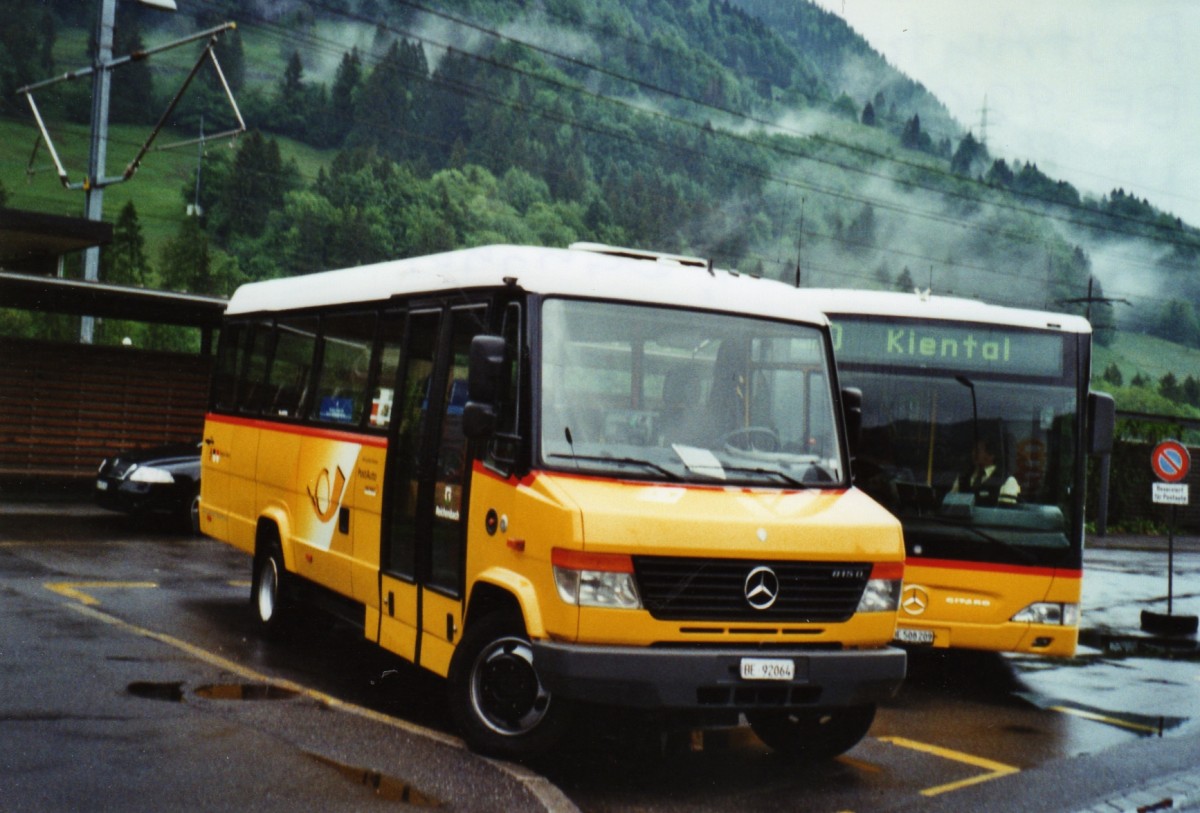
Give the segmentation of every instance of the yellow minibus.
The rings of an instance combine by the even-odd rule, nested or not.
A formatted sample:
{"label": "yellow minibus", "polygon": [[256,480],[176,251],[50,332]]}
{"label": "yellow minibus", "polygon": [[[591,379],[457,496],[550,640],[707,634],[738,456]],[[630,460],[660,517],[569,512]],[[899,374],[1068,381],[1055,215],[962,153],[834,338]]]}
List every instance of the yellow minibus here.
{"label": "yellow minibus", "polygon": [[203,443],[201,529],[252,556],[251,606],[266,631],[287,623],[298,603],[335,604],[373,643],[446,679],[449,708],[467,744],[483,753],[523,758],[559,744],[581,706],[620,706],[699,726],[746,724],[774,749],[814,759],[842,753],[866,735],[877,703],[895,693],[905,674],[906,654],[892,644],[904,565],[902,532],[895,518],[852,484],[847,460],[858,399],[837,386],[828,321],[789,286],[717,269],[697,259],[580,243],[568,249],[489,246],[244,285],[231,298],[223,325]]}

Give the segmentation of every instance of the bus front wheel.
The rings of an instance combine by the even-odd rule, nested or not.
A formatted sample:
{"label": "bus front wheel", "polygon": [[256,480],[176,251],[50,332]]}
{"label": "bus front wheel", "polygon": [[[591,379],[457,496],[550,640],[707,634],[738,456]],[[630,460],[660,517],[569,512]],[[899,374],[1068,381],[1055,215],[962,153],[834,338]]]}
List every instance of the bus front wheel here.
{"label": "bus front wheel", "polygon": [[872,704],[835,709],[758,712],[746,713],[753,732],[771,749],[789,756],[810,760],[830,759],[854,747],[867,733],[874,719],[876,709]]}
{"label": "bus front wheel", "polygon": [[462,735],[470,747],[479,752],[505,758],[531,757],[545,752],[561,739],[569,722],[570,712],[567,702],[550,694],[543,686],[534,663],[533,651],[519,616],[511,613],[494,613],[469,626],[455,651],[450,670],[448,688],[451,711]]}

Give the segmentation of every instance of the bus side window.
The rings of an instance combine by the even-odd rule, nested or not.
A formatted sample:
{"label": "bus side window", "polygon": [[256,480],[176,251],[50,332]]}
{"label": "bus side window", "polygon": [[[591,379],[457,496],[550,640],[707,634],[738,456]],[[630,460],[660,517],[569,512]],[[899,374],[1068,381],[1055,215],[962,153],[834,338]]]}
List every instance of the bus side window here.
{"label": "bus side window", "polygon": [[280,321],[277,326],[276,343],[269,374],[268,397],[263,398],[263,411],[270,415],[284,417],[298,417],[310,385],[316,342],[317,320],[314,316]]}
{"label": "bus side window", "polygon": [[220,410],[233,410],[237,408],[236,393],[237,375],[250,334],[249,326],[245,324],[230,323],[222,330],[218,353],[213,375],[213,408]]}
{"label": "bus side window", "polygon": [[274,344],[274,335],[273,325],[268,321],[247,326],[247,334],[239,362],[240,372],[236,398],[239,410],[243,412],[257,413],[261,411],[272,394],[268,388],[267,373]]}
{"label": "bus side window", "polygon": [[395,402],[396,378],[400,362],[405,324],[405,314],[392,312],[384,314],[380,331],[377,370],[370,400],[369,427],[377,429],[386,429],[390,424]]}
{"label": "bus side window", "polygon": [[505,341],[505,360],[508,370],[500,397],[495,438],[488,443],[484,462],[495,469],[516,463],[519,420],[521,309],[519,304],[511,303],[504,311],[501,333]]}
{"label": "bus side window", "polygon": [[375,315],[371,313],[353,313],[327,317],[322,320],[321,365],[310,415],[319,421],[358,425],[362,419],[367,395],[366,388],[370,369],[371,349],[375,326]]}

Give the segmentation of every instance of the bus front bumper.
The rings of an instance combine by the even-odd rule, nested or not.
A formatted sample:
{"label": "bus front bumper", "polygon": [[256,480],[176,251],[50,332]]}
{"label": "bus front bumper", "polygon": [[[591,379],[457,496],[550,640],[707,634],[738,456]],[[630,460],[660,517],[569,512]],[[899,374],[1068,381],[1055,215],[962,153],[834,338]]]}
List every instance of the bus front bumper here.
{"label": "bus front bumper", "polygon": [[[577,645],[533,641],[534,661],[544,687],[552,693],[574,700],[635,708],[743,711],[758,708],[842,707],[877,703],[893,696],[900,687],[906,672],[906,652],[894,647],[865,650],[767,650],[752,648],[646,648]],[[743,678],[743,672],[759,672],[760,677]]]}

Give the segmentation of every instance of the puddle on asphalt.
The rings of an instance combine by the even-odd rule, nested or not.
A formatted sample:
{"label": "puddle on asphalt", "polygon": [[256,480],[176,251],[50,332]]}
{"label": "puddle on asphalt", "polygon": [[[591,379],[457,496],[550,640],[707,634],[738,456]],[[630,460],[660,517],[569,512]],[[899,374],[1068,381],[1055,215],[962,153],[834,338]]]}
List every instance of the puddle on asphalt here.
{"label": "puddle on asphalt", "polygon": [[[273,700],[287,700],[299,695],[297,691],[268,684],[242,683],[204,685],[194,690],[196,696],[211,700],[241,700],[250,701]],[[127,691],[134,696],[149,699],[177,702],[184,701],[183,682],[161,682],[137,681],[127,685]]]}
{"label": "puddle on asphalt", "polygon": [[298,696],[298,691],[283,688],[270,684],[238,683],[230,684],[215,684],[202,686],[194,690],[194,694],[205,699],[216,700],[244,700],[249,701],[272,700],[285,700]]}
{"label": "puddle on asphalt", "polygon": [[1125,711],[1115,711],[1033,692],[1018,692],[1017,695],[1036,707],[1086,719],[1130,731],[1140,736],[1164,736],[1165,732],[1179,728],[1190,719],[1185,717],[1136,713]]}
{"label": "puddle on asphalt", "polygon": [[158,682],[138,681],[129,684],[126,689],[130,694],[141,698],[175,702],[183,702],[182,682]]}
{"label": "puddle on asphalt", "polygon": [[410,784],[396,778],[388,776],[377,771],[345,764],[321,755],[308,752],[308,756],[318,762],[336,770],[346,778],[372,791],[377,798],[386,801],[400,802],[414,806],[435,808],[441,806],[441,801],[419,790]]}
{"label": "puddle on asphalt", "polygon": [[1200,660],[1200,646],[1194,636],[1136,635],[1100,629],[1080,630],[1080,644],[1098,650],[1106,658],[1143,657],[1177,660]]}
{"label": "puddle on asphalt", "polygon": [[[439,800],[404,781],[373,770],[345,764],[324,756],[306,752],[310,758],[337,771],[351,781],[368,789],[379,799],[421,807],[435,808],[443,806]],[[233,683],[204,685],[194,690],[194,695],[211,700],[286,700],[297,696],[300,692],[268,684]],[[173,702],[184,702],[183,682],[163,682],[137,681],[127,685],[127,691],[136,697]]]}

